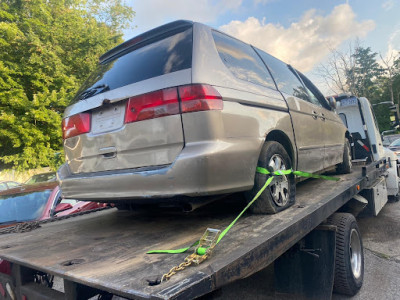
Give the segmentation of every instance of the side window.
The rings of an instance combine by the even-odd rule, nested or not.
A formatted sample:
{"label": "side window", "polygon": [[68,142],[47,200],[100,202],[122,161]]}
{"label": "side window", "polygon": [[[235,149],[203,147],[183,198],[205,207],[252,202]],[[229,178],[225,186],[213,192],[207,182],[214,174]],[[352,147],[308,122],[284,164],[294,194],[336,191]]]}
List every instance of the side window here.
{"label": "side window", "polygon": [[316,96],[307,86],[306,84],[305,88],[308,93],[309,97],[309,102],[313,103],[314,105],[321,106],[322,108],[322,104],[321,103]]}
{"label": "side window", "polygon": [[0,183],[0,191],[7,190],[7,185],[4,183]]}
{"label": "side window", "polygon": [[276,58],[259,49],[255,49],[259,54],[265,63],[268,67],[280,91],[307,101],[309,101],[309,97],[307,91],[304,86],[288,65]]}
{"label": "side window", "polygon": [[372,112],[374,124],[377,131],[377,132],[381,132],[379,130],[378,122],[375,115],[374,111],[370,104],[369,104],[371,112]]}
{"label": "side window", "polygon": [[345,114],[343,113],[339,113],[339,116],[346,127],[348,127],[347,118]]}
{"label": "side window", "polygon": [[305,85],[310,95],[310,101],[315,104],[323,107],[329,110],[331,110],[331,108],[323,95],[319,90],[305,75],[300,72],[296,70],[296,71]]}
{"label": "side window", "polygon": [[221,33],[213,31],[213,36],[216,46],[216,47],[221,59],[229,70],[239,79],[269,87],[270,88],[276,89],[275,85],[267,69],[260,58],[251,46],[247,44]]}

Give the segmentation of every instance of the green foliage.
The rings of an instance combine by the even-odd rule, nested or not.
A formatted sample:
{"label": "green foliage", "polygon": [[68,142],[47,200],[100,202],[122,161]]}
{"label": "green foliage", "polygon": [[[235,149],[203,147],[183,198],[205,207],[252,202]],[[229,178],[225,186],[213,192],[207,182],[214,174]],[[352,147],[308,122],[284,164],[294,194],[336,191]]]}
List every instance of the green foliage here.
{"label": "green foliage", "polygon": [[[345,75],[347,84],[350,88],[352,93],[359,97],[365,97],[369,99],[372,104],[378,104],[382,102],[391,101],[391,93],[390,89],[392,86],[394,93],[395,103],[399,103],[400,89],[400,60],[399,56],[391,66],[387,64],[384,66],[378,63],[377,58],[377,53],[373,52],[370,47],[364,48],[359,46],[355,49],[355,53],[351,56],[354,60],[354,66],[348,70]],[[374,109],[380,130],[383,131],[391,129],[390,114],[389,105],[378,105],[374,106]]]}
{"label": "green foliage", "polygon": [[355,63],[353,67],[347,72],[347,80],[350,86],[354,87],[354,92],[357,96],[361,96],[369,98],[374,91],[375,85],[374,80],[380,77],[383,71],[382,67],[378,63],[376,59],[377,53],[373,52],[370,47],[364,48],[359,46],[357,47],[353,56]]}
{"label": "green foliage", "polygon": [[[388,63],[382,70],[382,74],[373,81],[373,84],[370,88],[370,93],[369,98],[372,103],[377,104],[383,102],[387,102],[392,101],[396,104],[400,104],[400,61],[399,54],[397,54],[397,58],[389,65]],[[380,105],[376,105],[374,108],[381,132],[392,129],[390,117],[394,113],[391,113],[389,107],[392,105],[385,104]]]}
{"label": "green foliage", "polygon": [[0,4],[0,166],[22,170],[44,166],[56,167],[61,163],[62,151],[61,123],[62,113],[81,83],[95,67],[99,56],[111,48],[122,42],[121,30],[130,25],[134,12],[120,0],[107,1],[103,0],[2,0]]}

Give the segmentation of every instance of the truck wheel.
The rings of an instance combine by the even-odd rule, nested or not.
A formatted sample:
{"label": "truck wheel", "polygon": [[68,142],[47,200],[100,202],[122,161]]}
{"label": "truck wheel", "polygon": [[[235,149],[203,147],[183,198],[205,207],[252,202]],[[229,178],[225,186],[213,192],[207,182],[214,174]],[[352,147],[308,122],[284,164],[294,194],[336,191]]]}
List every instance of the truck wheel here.
{"label": "truck wheel", "polygon": [[[249,211],[256,214],[274,214],[285,209],[293,204],[295,199],[295,179],[293,174],[290,175],[276,176],[269,185],[254,203],[250,206]],[[258,166],[268,169],[269,171],[286,170],[291,169],[292,167],[291,159],[282,145],[274,141],[267,141],[263,147],[258,162]],[[261,174],[257,172],[255,176],[255,183],[252,190],[246,193],[246,198],[249,203],[257,193],[264,185],[269,176],[270,175]]]}
{"label": "truck wheel", "polygon": [[344,147],[343,160],[343,162],[337,166],[337,173],[342,174],[347,174],[351,172],[352,165],[352,161],[351,152],[350,143],[348,139],[346,139]]}
{"label": "truck wheel", "polygon": [[328,218],[328,223],[337,226],[336,237],[336,251],[335,268],[333,292],[354,296],[357,293],[363,284],[364,268],[364,257],[362,241],[361,237],[355,217],[351,214],[347,213],[336,213]]}

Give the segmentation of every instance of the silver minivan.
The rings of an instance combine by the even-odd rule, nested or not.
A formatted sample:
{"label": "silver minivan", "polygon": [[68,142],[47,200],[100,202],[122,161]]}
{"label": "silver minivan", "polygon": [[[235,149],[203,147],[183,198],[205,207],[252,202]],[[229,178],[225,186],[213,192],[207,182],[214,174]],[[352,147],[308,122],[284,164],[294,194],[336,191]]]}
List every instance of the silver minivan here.
{"label": "silver minivan", "polygon": [[[333,98],[329,103],[320,92],[306,77],[291,66],[252,46],[205,25],[188,21],[176,21],[151,30],[123,43],[101,56],[98,67],[86,81],[65,113],[62,125],[66,163],[58,170],[58,179],[65,197],[81,200],[111,202],[121,205],[125,203],[193,203],[205,198],[197,197],[244,191],[250,200],[265,182],[267,175],[256,173],[257,165],[272,170],[296,169],[308,172],[320,172],[337,166],[339,173],[351,172],[351,158],[349,134],[334,109],[335,105]],[[254,213],[275,213],[293,204],[295,197],[295,179],[293,175],[275,177],[270,186],[252,206]]]}

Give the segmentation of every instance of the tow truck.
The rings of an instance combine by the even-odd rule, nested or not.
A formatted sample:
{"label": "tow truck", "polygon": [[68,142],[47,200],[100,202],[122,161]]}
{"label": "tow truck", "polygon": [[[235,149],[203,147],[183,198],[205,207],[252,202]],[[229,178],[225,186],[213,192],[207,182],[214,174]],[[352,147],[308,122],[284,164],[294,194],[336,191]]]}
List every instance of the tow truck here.
{"label": "tow truck", "polygon": [[[172,254],[145,254],[151,249],[177,249],[189,246],[199,239],[207,228],[224,229],[243,208],[240,194],[232,194],[190,213],[162,210],[125,211],[114,208],[83,215],[37,224],[27,231],[19,232],[8,229],[0,232],[0,258],[10,262],[10,268],[7,274],[0,274],[0,299],[89,299],[97,294],[100,299],[194,299],[208,294],[230,283],[252,275],[273,263],[275,272],[275,289],[281,298],[285,296],[312,299],[331,299],[332,290],[350,295],[355,295],[362,285],[364,266],[362,242],[354,216],[364,210],[376,216],[387,200],[387,193],[398,196],[398,171],[390,153],[386,155],[379,150],[379,140],[365,139],[361,132],[361,140],[372,152],[359,155],[357,131],[350,124],[346,112],[362,107],[363,99],[349,100],[339,98],[338,113],[346,115],[348,128],[356,137],[353,141],[353,156],[355,164],[351,173],[339,176],[340,180],[336,182],[316,179],[309,179],[297,184],[296,203],[286,210],[274,215],[257,215],[245,214],[215,247],[212,255],[198,265],[192,265],[182,268],[167,280],[160,280],[171,268],[182,265],[188,253]],[[47,279],[53,276],[63,279],[64,289],[54,290]],[[366,133],[366,111],[359,110],[364,120],[360,128]],[[395,181],[389,185],[389,175]]]}

